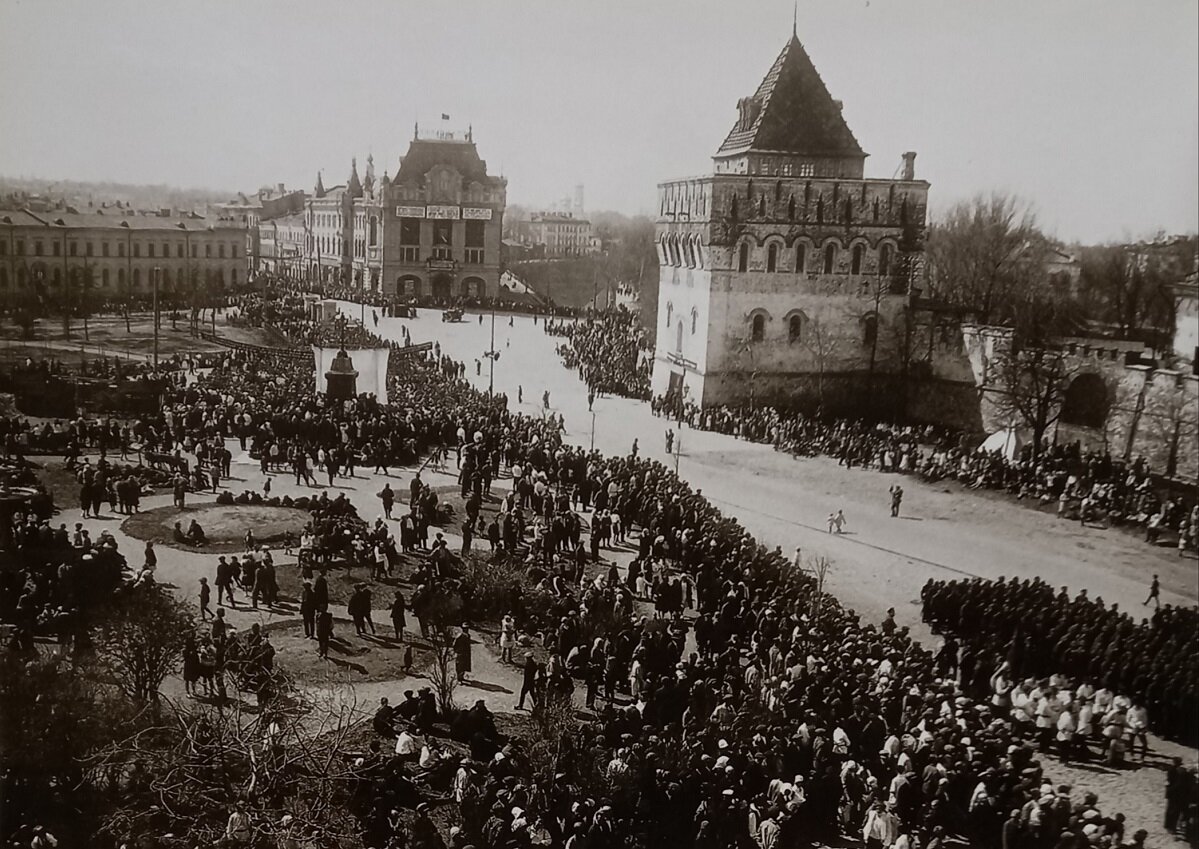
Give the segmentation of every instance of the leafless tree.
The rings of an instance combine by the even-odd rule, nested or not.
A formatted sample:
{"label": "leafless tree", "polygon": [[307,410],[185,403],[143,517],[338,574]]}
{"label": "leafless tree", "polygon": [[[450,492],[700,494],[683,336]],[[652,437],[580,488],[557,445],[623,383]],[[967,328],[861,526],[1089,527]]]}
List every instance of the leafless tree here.
{"label": "leafless tree", "polygon": [[1144,328],[1167,332],[1174,324],[1174,300],[1166,288],[1189,271],[1196,251],[1196,240],[1192,237],[1172,241],[1142,242],[1135,245],[1107,245],[1090,248],[1082,252],[1080,289],[1091,311],[1096,317],[1116,325],[1126,336]]}
{"label": "leafless tree", "polygon": [[825,377],[832,359],[839,347],[838,341],[823,325],[819,318],[812,318],[803,329],[804,333],[802,343],[803,347],[811,353],[816,366],[818,414],[823,412],[825,404]]}
{"label": "leafless tree", "polygon": [[1032,432],[1034,457],[1039,455],[1044,436],[1059,417],[1064,403],[1066,390],[1076,370],[1064,350],[1046,345],[1018,346],[1013,344],[1012,349],[998,356],[993,364],[990,392],[997,409],[1011,424],[1020,423]]}
{"label": "leafless tree", "polygon": [[114,600],[108,613],[96,626],[94,638],[97,656],[113,676],[116,684],[131,698],[139,702],[158,701],[160,687],[165,678],[177,669],[181,660],[187,636],[194,628],[192,613],[189,606],[158,585],[152,584],[130,589]]}
{"label": "leafless tree", "polygon": [[1016,197],[998,192],[987,196],[980,195],[952,206],[929,230],[927,251],[932,292],[943,301],[975,311],[979,323],[1007,323],[1008,305],[1021,299],[1023,294],[1044,282],[1047,241],[1037,227],[1034,213],[1028,205]]}
{"label": "leafless tree", "polygon": [[458,683],[456,671],[454,643],[458,633],[458,627],[462,621],[464,605],[461,597],[458,593],[446,590],[434,590],[423,615],[428,627],[427,638],[432,650],[432,660],[428,674],[441,712],[446,715],[455,707],[454,696]]}
{"label": "leafless tree", "polygon": [[[212,707],[179,704],[168,700],[157,721],[92,753],[83,761],[92,779],[112,782],[120,789],[119,803],[104,819],[102,832],[116,841],[129,835],[170,833],[187,840],[187,845],[214,845],[222,840],[226,820],[236,803],[244,806],[257,842],[302,834],[317,845],[336,845],[355,840],[360,830],[348,806],[358,776],[353,759],[353,733],[360,715],[350,687],[311,692],[288,702],[288,708],[254,713],[240,700]],[[286,813],[294,820],[285,826],[281,819]]]}
{"label": "leafless tree", "polygon": [[1165,476],[1172,477],[1177,473],[1180,448],[1186,444],[1193,444],[1199,429],[1196,419],[1196,398],[1188,394],[1184,386],[1180,385],[1172,390],[1146,393],[1143,421],[1153,443],[1165,446]]}

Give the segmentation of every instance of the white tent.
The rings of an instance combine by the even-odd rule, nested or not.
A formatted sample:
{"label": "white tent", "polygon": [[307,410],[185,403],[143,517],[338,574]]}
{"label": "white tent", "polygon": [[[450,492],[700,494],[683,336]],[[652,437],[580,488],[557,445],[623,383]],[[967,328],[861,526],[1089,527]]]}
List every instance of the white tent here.
{"label": "white tent", "polygon": [[1013,460],[1018,458],[1022,448],[1027,442],[1027,437],[1015,428],[1006,428],[992,434],[979,446],[979,450],[986,453],[992,453],[999,452],[1005,459]]}

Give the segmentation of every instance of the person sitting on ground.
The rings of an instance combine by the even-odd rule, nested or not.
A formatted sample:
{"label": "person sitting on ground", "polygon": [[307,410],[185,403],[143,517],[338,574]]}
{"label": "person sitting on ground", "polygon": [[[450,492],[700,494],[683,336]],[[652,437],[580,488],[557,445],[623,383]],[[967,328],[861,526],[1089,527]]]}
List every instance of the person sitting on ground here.
{"label": "person sitting on ground", "polygon": [[380,704],[373,717],[372,724],[375,732],[380,735],[386,737],[390,737],[395,734],[393,723],[395,714],[395,710],[389,703],[386,697],[380,698]]}
{"label": "person sitting on ground", "polygon": [[193,518],[190,523],[186,535],[188,542],[193,545],[205,545],[207,541],[205,533],[197,520]]}

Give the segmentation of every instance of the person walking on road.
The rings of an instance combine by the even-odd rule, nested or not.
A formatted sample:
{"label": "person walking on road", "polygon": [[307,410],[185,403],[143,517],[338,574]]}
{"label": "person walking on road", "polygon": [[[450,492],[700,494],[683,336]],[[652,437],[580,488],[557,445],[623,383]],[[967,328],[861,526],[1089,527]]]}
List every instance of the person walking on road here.
{"label": "person walking on road", "polygon": [[843,510],[838,510],[834,513],[830,513],[828,519],[828,533],[842,534],[847,521],[843,514]]}
{"label": "person walking on road", "polygon": [[891,517],[898,517],[903,496],[903,491],[901,486],[897,485],[890,486],[891,510]]}
{"label": "person walking on road", "polygon": [[1148,596],[1142,605],[1145,606],[1152,600],[1155,604],[1155,608],[1160,609],[1160,584],[1158,574],[1154,574],[1152,580]]}
{"label": "person walking on road", "polygon": [[525,697],[529,697],[534,706],[536,706],[534,695],[537,677],[537,666],[532,652],[525,653],[525,662],[523,670],[522,686],[516,710],[524,710]]}

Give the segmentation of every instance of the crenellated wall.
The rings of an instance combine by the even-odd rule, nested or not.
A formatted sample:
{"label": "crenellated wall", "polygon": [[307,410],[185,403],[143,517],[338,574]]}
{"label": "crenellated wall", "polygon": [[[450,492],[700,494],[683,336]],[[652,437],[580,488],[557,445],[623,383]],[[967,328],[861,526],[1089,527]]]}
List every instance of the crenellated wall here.
{"label": "crenellated wall", "polygon": [[[1130,459],[1144,457],[1154,471],[1193,483],[1199,481],[1199,376],[1127,361],[1130,354],[1143,353],[1143,344],[1110,340],[1068,339],[1061,341],[1067,353],[1067,393],[1074,381],[1085,381],[1082,408],[1103,411],[1100,424],[1076,421],[1078,410],[1063,409],[1048,437],[1059,443],[1079,441],[1084,447],[1109,451],[1113,456]],[[984,431],[990,433],[1010,425],[1007,416],[997,403],[1001,391],[994,381],[994,366],[1011,344],[1010,329],[964,324],[962,328],[963,349],[978,389],[978,417]],[[946,348],[944,362],[937,367],[951,370],[961,368]]]}

